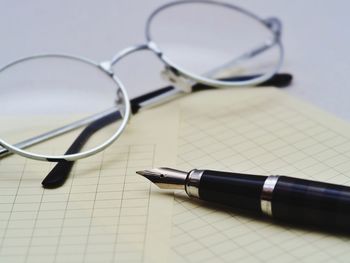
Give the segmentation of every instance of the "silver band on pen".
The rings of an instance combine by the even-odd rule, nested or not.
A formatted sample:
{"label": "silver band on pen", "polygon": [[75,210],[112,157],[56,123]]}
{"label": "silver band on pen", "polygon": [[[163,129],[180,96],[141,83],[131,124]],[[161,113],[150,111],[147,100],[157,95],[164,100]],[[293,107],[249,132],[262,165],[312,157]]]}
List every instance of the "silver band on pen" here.
{"label": "silver band on pen", "polygon": [[262,189],[261,198],[261,209],[263,213],[271,217],[273,216],[272,207],[272,202],[273,192],[278,181],[279,177],[280,176],[276,176],[272,175],[274,176],[268,176],[265,181]]}
{"label": "silver band on pen", "polygon": [[200,198],[199,193],[199,186],[200,180],[204,171],[202,170],[193,169],[188,175],[186,179],[185,190],[188,195],[192,197]]}

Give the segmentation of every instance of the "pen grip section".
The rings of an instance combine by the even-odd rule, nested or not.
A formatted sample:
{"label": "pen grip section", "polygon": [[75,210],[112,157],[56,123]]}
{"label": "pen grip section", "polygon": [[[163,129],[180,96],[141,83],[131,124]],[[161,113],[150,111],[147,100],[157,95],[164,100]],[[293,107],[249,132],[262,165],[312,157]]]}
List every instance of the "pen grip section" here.
{"label": "pen grip section", "polygon": [[281,176],[278,181],[274,189],[272,199],[272,213],[274,218],[293,223],[298,223],[317,226],[317,227],[338,228],[350,230],[350,187],[301,179]]}
{"label": "pen grip section", "polygon": [[199,191],[199,196],[201,199],[231,206],[240,209],[249,210],[255,213],[261,214],[260,199],[262,189],[266,176],[261,176],[244,174],[213,171],[205,169],[200,180]]}

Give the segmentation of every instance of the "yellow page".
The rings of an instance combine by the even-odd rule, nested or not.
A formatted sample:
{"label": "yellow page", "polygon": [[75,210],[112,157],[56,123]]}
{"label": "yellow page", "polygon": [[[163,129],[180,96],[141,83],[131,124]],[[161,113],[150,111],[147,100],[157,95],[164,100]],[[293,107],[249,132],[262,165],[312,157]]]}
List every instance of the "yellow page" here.
{"label": "yellow page", "polygon": [[[167,105],[142,112],[131,119],[130,124],[120,139],[102,153],[77,162],[70,177],[62,187],[53,190],[43,189],[40,183],[54,165],[50,163],[34,161],[17,156],[11,156],[0,161],[0,262],[145,262],[164,262],[168,257],[169,240],[173,200],[169,200],[158,194],[159,190],[148,181],[135,173],[135,171],[155,166],[174,165],[176,159],[178,111],[176,106]],[[55,152],[66,139],[64,135],[56,142],[43,144]]]}
{"label": "yellow page", "polygon": [[[350,185],[350,126],[346,123],[296,99],[275,88],[244,88],[202,92],[187,97],[181,100],[179,145],[177,168],[187,170],[195,168],[202,169],[215,169],[228,171],[266,175],[283,175],[324,181],[339,184]],[[190,199],[183,193],[177,192],[175,197],[172,238],[172,262],[348,262],[350,257],[350,241],[348,237],[333,235],[328,233],[311,231],[290,226],[284,226],[234,213],[229,208]]]}

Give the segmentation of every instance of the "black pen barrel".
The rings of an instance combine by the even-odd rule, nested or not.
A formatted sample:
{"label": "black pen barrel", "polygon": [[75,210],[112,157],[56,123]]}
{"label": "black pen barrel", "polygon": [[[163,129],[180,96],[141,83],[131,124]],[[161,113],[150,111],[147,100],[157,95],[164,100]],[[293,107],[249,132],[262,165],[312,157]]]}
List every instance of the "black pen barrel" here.
{"label": "black pen barrel", "polygon": [[[201,176],[199,184],[199,198],[204,200],[211,201],[231,206],[240,209],[248,210],[255,213],[261,213],[260,202],[260,198],[262,190],[266,178],[266,176],[251,175],[236,173],[223,172],[208,170],[204,170]],[[190,176],[194,173],[190,171],[189,176]]]}
{"label": "black pen barrel", "polygon": [[280,176],[273,192],[272,201],[272,213],[274,218],[288,222],[305,224],[320,227],[345,229],[350,231],[350,187],[345,186],[313,181],[295,178]]}
{"label": "black pen barrel", "polygon": [[193,170],[188,175],[187,180],[186,191],[190,196],[194,196],[207,201],[215,202],[240,209],[248,210],[257,214],[265,214],[270,216],[279,221],[332,229],[339,229],[350,230],[350,187],[283,176],[263,176],[205,170]]}

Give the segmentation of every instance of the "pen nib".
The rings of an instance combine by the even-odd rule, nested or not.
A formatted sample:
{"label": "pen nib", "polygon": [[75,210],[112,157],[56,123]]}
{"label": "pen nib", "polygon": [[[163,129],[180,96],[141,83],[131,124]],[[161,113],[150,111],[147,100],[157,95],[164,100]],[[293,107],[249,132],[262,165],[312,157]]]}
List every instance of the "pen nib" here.
{"label": "pen nib", "polygon": [[183,190],[185,187],[185,183],[187,176],[187,172],[185,172],[169,168],[153,168],[153,169],[138,171],[135,173],[142,175],[160,188],[165,189],[179,189]]}

